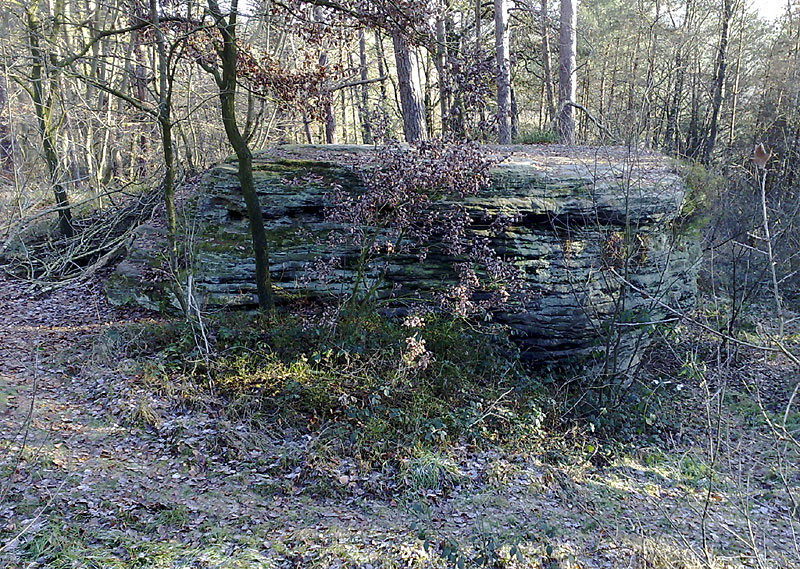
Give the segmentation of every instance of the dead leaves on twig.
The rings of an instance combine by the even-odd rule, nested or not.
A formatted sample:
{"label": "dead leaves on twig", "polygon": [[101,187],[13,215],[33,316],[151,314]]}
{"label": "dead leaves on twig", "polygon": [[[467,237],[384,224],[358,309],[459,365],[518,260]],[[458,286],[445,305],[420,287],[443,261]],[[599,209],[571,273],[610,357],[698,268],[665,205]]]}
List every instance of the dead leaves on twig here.
{"label": "dead leaves on twig", "polygon": [[766,168],[766,165],[771,156],[772,152],[766,149],[763,143],[760,143],[755,146],[754,151],[752,158],[753,162],[756,164],[757,168],[762,170]]}

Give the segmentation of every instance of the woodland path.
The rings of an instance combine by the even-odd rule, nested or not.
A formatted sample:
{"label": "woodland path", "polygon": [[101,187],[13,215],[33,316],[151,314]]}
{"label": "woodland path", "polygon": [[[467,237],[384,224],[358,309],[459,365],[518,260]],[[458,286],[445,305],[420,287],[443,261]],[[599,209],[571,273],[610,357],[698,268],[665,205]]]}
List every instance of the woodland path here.
{"label": "woodland path", "polygon": [[[143,386],[137,365],[103,351],[117,348],[108,338],[116,327],[154,319],[152,313],[115,308],[106,301],[101,280],[72,284],[49,293],[32,294],[27,285],[0,275],[0,485],[0,567],[27,566],[32,557],[47,567],[69,566],[68,560],[90,561],[89,566],[138,566],[137,557],[147,566],[190,566],[234,567],[265,559],[264,553],[271,551],[269,542],[252,539],[254,528],[290,537],[298,531],[336,527],[353,534],[364,519],[362,508],[340,503],[332,513],[329,505],[289,496],[264,497],[251,489],[259,477],[251,462],[230,458],[230,446],[241,446],[245,436],[234,426],[217,420],[198,409],[186,412]],[[271,453],[272,442],[264,439],[253,457]],[[140,424],[143,406],[158,425]],[[383,543],[386,531],[403,531],[392,524],[379,529]]]}

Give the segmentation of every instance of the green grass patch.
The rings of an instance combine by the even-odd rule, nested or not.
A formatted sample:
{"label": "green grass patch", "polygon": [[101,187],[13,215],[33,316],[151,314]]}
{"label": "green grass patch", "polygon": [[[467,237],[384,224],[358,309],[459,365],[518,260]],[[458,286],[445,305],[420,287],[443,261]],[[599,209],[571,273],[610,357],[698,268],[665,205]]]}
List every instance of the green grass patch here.
{"label": "green grass patch", "polygon": [[519,144],[549,144],[558,142],[558,136],[556,132],[552,130],[547,130],[534,127],[527,127],[523,126],[518,133],[514,143]]}

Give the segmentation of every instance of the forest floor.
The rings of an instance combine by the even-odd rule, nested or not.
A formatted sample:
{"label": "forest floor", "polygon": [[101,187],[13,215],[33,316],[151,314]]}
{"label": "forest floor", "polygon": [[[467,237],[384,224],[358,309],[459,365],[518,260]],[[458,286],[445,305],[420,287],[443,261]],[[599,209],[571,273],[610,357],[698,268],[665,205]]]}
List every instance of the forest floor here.
{"label": "forest floor", "polygon": [[0,277],[0,567],[94,567],[455,567],[483,565],[501,567],[799,567],[798,518],[787,491],[800,487],[797,456],[768,432],[760,407],[779,413],[799,375],[782,358],[744,353],[717,411],[708,408],[706,395],[720,387],[687,377],[664,380],[663,392],[677,416],[662,443],[623,444],[604,461],[590,460],[599,442],[566,452],[554,436],[552,449],[530,454],[491,449],[454,448],[447,456],[455,482],[452,486],[381,494],[371,482],[382,474],[359,471],[332,456],[324,475],[313,466],[325,452],[313,435],[256,432],[208,408],[176,404],[175,394],[148,387],[136,361],[122,357],[116,349],[117,330],[155,317],[147,313],[115,309],[105,302],[100,281],[67,286],[50,293],[34,293],[21,284]]}

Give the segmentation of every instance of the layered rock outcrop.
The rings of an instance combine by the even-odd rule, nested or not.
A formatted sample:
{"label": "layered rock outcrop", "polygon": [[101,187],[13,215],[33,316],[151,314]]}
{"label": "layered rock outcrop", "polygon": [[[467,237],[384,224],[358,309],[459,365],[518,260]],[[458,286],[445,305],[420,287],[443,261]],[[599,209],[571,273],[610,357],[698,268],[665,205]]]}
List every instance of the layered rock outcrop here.
{"label": "layered rock outcrop", "polygon": [[[500,214],[517,219],[500,236],[489,236],[494,249],[522,269],[531,294],[524,308],[493,313],[496,320],[508,324],[527,358],[554,363],[599,352],[613,353],[618,362],[628,362],[638,346],[645,345],[652,326],[692,307],[696,292],[695,277],[696,243],[679,228],[687,187],[666,158],[654,153],[632,153],[620,148],[570,148],[555,146],[511,146],[490,148],[499,161],[492,169],[490,186],[464,202],[473,219],[489,220]],[[324,217],[324,197],[334,183],[357,194],[364,187],[353,165],[353,157],[371,151],[365,146],[283,146],[255,154],[254,173],[271,247],[271,272],[275,285],[287,294],[332,296],[354,277],[356,249],[343,248],[335,253],[344,259],[333,281],[316,278],[307,265],[330,252],[318,239],[334,228]],[[225,163],[207,172],[197,194],[186,202],[186,225],[194,243],[192,259],[193,285],[197,297],[206,306],[255,306],[254,266],[244,205],[239,189],[235,164]],[[160,232],[154,227],[144,227],[109,284],[109,296],[117,302],[132,302],[162,308],[170,303],[165,277],[159,275]],[[399,287],[406,294],[424,295],[453,281],[452,259],[431,255],[421,264],[413,255],[388,258],[384,291]],[[489,235],[483,222],[469,228],[473,233]]]}

